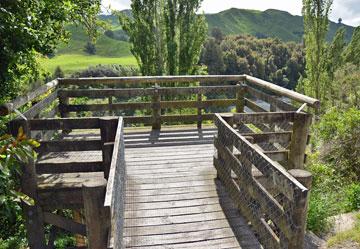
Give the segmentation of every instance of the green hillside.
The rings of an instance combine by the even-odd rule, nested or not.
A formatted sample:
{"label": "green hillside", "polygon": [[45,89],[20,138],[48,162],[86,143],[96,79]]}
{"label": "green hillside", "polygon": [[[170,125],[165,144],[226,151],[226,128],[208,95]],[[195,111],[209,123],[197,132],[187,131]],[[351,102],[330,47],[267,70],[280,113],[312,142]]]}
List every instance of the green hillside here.
{"label": "green hillside", "polygon": [[[205,14],[209,27],[209,32],[215,27],[219,28],[226,34],[230,34],[234,35],[239,34],[248,34],[260,37],[276,37],[286,41],[290,41],[301,42],[303,34],[303,17],[299,16],[294,16],[287,12],[278,10],[271,9],[264,11],[249,10],[232,8],[216,14]],[[342,27],[346,27],[346,39],[349,41],[352,35],[353,27],[337,23],[331,22],[328,36],[328,40],[331,40],[338,28]]]}

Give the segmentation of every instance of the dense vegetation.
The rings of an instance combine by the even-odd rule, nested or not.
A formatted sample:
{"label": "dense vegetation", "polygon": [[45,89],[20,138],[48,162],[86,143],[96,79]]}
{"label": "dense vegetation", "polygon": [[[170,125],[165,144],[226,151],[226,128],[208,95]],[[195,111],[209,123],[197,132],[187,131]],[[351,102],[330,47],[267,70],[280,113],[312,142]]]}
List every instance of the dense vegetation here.
{"label": "dense vegetation", "polygon": [[252,36],[230,36],[224,37],[220,29],[213,29],[212,36],[205,44],[201,58],[201,62],[207,66],[209,74],[247,74],[270,81],[287,88],[294,89],[300,76],[304,73],[305,62],[302,45],[294,43],[286,43],[274,38],[258,39]]}

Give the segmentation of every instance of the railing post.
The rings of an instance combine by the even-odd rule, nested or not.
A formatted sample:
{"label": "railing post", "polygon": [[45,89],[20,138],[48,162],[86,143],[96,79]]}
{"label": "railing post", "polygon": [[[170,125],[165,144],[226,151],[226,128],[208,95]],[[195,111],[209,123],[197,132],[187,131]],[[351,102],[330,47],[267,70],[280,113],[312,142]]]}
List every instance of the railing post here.
{"label": "railing post", "polygon": [[[37,202],[37,179],[34,159],[29,159],[28,163],[22,165],[22,173],[20,176],[21,188],[21,192],[33,199],[35,202],[35,204],[31,206],[26,203],[22,202],[22,208],[25,219],[25,225],[26,227],[29,246],[32,249],[46,249],[45,240],[45,234],[44,227],[43,212],[41,208]],[[27,121],[23,120],[16,119],[10,122],[10,131],[12,135],[16,137],[18,134],[19,127],[23,127],[23,131],[27,138],[31,138],[30,128]]]}
{"label": "railing post", "polygon": [[289,248],[300,249],[304,249],[304,241],[306,229],[306,225],[307,213],[309,197],[309,192],[311,188],[312,180],[312,174],[308,171],[297,169],[293,169],[288,172],[301,183],[305,187],[309,190],[304,192],[299,191],[295,192],[293,208],[292,215],[292,220],[294,224],[295,232],[293,238],[289,243]]}
{"label": "railing post", "polygon": [[59,110],[61,118],[65,118],[69,117],[69,113],[67,111],[67,107],[69,104],[69,97],[65,96],[63,96],[60,92],[59,97]]}
{"label": "railing post", "polygon": [[198,93],[197,96],[198,109],[197,110],[198,119],[197,124],[197,128],[200,129],[202,128],[202,110],[201,106],[202,98],[202,94],[200,93]]}
{"label": "railing post", "polygon": [[102,180],[94,180],[83,184],[82,188],[82,192],[84,207],[85,220],[87,233],[88,245],[88,249],[94,249],[107,248],[108,235],[111,221],[110,220],[110,210],[108,207],[104,207],[104,203],[106,187],[106,180],[104,179]]}
{"label": "railing post", "polygon": [[113,151],[113,144],[115,137],[117,126],[117,122],[116,122],[111,118],[100,118],[100,129],[101,137],[102,151],[102,155],[104,174],[105,178],[107,179],[109,174]]}
{"label": "railing post", "polygon": [[158,84],[155,84],[154,88],[153,101],[152,100],[153,107],[153,111],[152,109],[153,115],[153,120],[152,129],[155,130],[160,130],[161,128],[161,107],[160,109],[161,96],[159,92],[159,88]]}
{"label": "railing post", "polygon": [[111,95],[109,98],[108,96],[109,111],[108,112],[109,116],[113,116],[114,114],[113,110],[112,112],[113,97]]}
{"label": "railing post", "polygon": [[[220,140],[220,144],[222,144],[232,152],[233,152],[233,141],[227,137],[227,132],[225,127],[224,130],[222,128],[218,127],[218,139]],[[231,170],[229,166],[227,164],[226,166],[226,161],[224,157],[223,159],[220,153],[218,153],[218,158],[220,163],[221,162],[222,163],[221,167],[223,168],[223,173],[228,175],[228,177],[231,177]],[[232,113],[228,113],[226,114],[221,114],[222,119],[224,119],[232,128],[234,124],[234,118]],[[221,179],[221,175],[218,171],[217,173],[217,178],[220,179]],[[223,180],[225,181],[225,179],[222,179]]]}
{"label": "railing post", "polygon": [[311,115],[304,113],[295,113],[294,117],[293,128],[293,133],[292,135],[289,156],[289,160],[291,169],[303,169],[304,167],[305,156],[305,152],[308,140],[309,129],[311,124]]}
{"label": "railing post", "polygon": [[242,113],[244,112],[245,104],[245,85],[243,84],[237,84],[236,97],[237,100],[236,105],[236,112],[238,113]]}

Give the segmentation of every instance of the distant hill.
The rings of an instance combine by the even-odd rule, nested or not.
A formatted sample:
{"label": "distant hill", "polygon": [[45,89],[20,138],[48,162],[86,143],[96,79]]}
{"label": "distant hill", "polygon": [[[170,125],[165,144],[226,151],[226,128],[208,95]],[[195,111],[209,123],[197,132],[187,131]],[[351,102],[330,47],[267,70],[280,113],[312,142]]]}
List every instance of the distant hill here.
{"label": "distant hill", "polygon": [[[220,28],[226,35],[249,34],[260,38],[271,37],[276,37],[284,41],[290,41],[301,42],[303,35],[303,18],[300,16],[295,16],[283,11],[271,9],[265,11],[249,10],[232,8],[215,14],[205,14],[206,19],[209,27],[209,32],[215,27]],[[130,49],[130,44],[127,42],[128,38],[125,33],[121,28],[118,18],[112,15],[101,15],[100,18],[108,22],[111,30],[106,33],[101,35],[98,40],[96,46],[96,55],[106,57],[114,57],[131,56]],[[74,25],[68,25],[67,29],[71,34],[71,38],[68,44],[62,44],[58,49],[57,54],[87,54],[83,51],[85,45],[88,40],[86,33],[82,28]],[[345,27],[346,31],[346,39],[350,41],[354,27],[331,22],[328,37],[330,41],[338,28]],[[131,10],[123,10],[122,12],[131,17]]]}
{"label": "distant hill", "polygon": [[[271,9],[264,11],[250,10],[233,8],[214,14],[205,14],[206,19],[209,27],[209,32],[215,27],[220,28],[226,35],[247,34],[256,36],[260,38],[265,37],[276,37],[284,41],[290,41],[301,42],[304,33],[303,20],[303,16],[295,16],[285,11]],[[347,25],[331,22],[327,39],[331,40],[334,36],[338,28],[345,27],[346,31],[346,40],[350,41],[352,34],[354,28]]]}

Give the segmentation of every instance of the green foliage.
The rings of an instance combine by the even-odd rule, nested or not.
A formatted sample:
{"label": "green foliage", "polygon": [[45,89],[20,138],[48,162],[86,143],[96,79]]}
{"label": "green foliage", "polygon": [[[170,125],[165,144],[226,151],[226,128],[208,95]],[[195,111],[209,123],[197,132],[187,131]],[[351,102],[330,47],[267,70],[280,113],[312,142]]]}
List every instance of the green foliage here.
{"label": "green foliage", "polygon": [[331,222],[329,220],[330,213],[328,208],[329,204],[326,198],[324,198],[320,195],[317,195],[313,193],[310,196],[310,200],[308,210],[307,225],[307,229],[317,234],[320,234],[324,232],[328,231],[331,226]]}
{"label": "green foliage", "polygon": [[354,183],[350,185],[347,190],[346,193],[348,200],[348,210],[346,211],[351,211],[360,210],[360,184],[358,183]]}
{"label": "green foliage", "polygon": [[13,137],[10,135],[4,135],[0,137],[0,218],[0,239],[6,239],[6,241],[0,242],[0,246],[7,248],[17,248],[13,245],[20,242],[19,239],[7,239],[13,236],[17,237],[24,238],[24,228],[21,214],[20,201],[30,204],[34,203],[33,200],[19,191],[19,186],[18,177],[21,172],[21,164],[30,160],[34,159],[35,155],[33,148],[40,145],[35,141],[27,138],[22,129],[19,129],[17,137]]}
{"label": "green foliage", "polygon": [[319,134],[319,138],[323,140],[323,148],[322,157],[329,163],[342,175],[351,179],[360,180],[360,109],[350,108],[349,110],[343,111],[334,108],[322,116],[321,122],[318,124]]}
{"label": "green foliage", "polygon": [[357,27],[354,32],[353,35],[352,39],[350,43],[345,52],[345,61],[348,62],[352,63],[358,66],[360,66],[360,27]]}
{"label": "green foliage", "polygon": [[65,75],[60,66],[57,66],[55,69],[53,76],[53,78],[64,78],[65,76]]}
{"label": "green foliage", "polygon": [[303,91],[306,95],[314,97],[323,102],[330,89],[328,85],[326,65],[327,65],[326,54],[327,54],[326,39],[326,35],[328,31],[329,22],[328,18],[330,9],[332,4],[332,0],[303,0],[304,31],[305,35],[304,34],[306,57],[306,76],[298,89]]}
{"label": "green foliage", "polygon": [[75,78],[82,77],[111,77],[132,76],[138,76],[140,73],[138,69],[138,68],[130,66],[125,66],[113,64],[114,65],[103,65],[91,66],[88,68],[84,70],[73,73],[71,77],[77,77]]}
{"label": "green foliage", "polygon": [[97,21],[96,16],[100,7],[100,0],[74,0],[65,1],[35,0],[24,1],[16,0],[4,0],[0,2],[0,56],[1,60],[0,69],[0,85],[2,90],[0,93],[0,101],[5,101],[16,96],[21,89],[30,81],[37,79],[39,76],[39,70],[35,58],[36,53],[47,54],[51,54],[59,43],[67,38],[69,34],[65,31],[64,27],[67,22],[73,22],[84,25],[90,37],[95,37],[97,33]]}
{"label": "green foliage", "polygon": [[303,74],[305,65],[303,53],[303,48],[300,44],[290,43],[285,43],[277,39],[268,38],[263,40],[252,36],[238,36],[230,36],[226,37],[222,40],[217,40],[210,38],[205,44],[200,62],[208,66],[208,70],[209,74],[249,74],[261,78],[290,89],[294,89],[300,76]]}
{"label": "green foliage", "polygon": [[133,0],[131,5],[132,11],[132,16],[121,15],[120,18],[123,28],[129,36],[129,40],[132,44],[131,51],[137,60],[143,75],[184,74],[192,74],[196,68],[196,65],[199,59],[201,47],[205,40],[207,29],[204,17],[195,13],[200,7],[201,0],[193,0],[189,1],[179,0],[178,1],[172,0],[165,1],[161,0],[153,1],[147,1]]}

